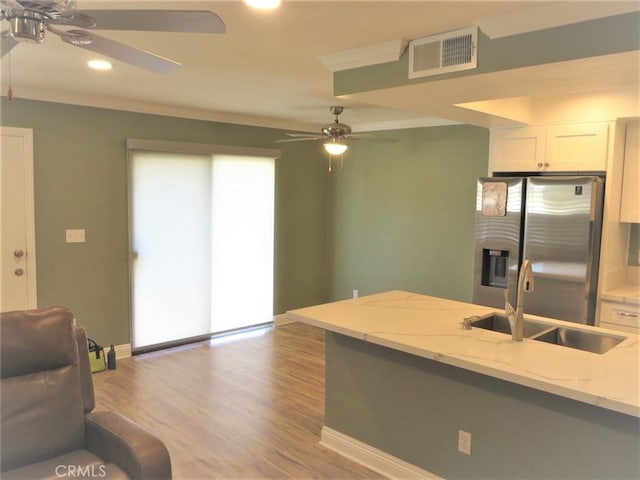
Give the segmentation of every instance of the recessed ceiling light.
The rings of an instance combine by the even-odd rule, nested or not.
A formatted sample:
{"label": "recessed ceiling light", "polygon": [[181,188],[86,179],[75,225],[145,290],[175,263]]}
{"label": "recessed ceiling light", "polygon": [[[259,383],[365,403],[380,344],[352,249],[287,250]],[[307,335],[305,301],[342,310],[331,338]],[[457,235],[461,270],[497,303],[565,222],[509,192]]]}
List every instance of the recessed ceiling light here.
{"label": "recessed ceiling light", "polygon": [[253,8],[264,10],[268,10],[278,8],[281,4],[281,0],[244,0],[245,4]]}
{"label": "recessed ceiling light", "polygon": [[95,59],[97,60],[92,60],[88,62],[88,66],[93,69],[98,70],[103,70],[101,71],[109,70],[112,68],[112,64],[109,62],[105,60],[99,60]]}

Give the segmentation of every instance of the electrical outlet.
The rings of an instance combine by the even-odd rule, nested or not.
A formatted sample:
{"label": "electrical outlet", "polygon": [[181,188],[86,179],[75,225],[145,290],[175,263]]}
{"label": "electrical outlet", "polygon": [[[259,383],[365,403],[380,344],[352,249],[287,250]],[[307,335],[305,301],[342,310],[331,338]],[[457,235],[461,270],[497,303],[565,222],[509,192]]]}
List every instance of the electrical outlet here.
{"label": "electrical outlet", "polygon": [[458,434],[458,451],[467,455],[471,455],[471,433],[459,429]]}
{"label": "electrical outlet", "polygon": [[351,298],[358,298],[359,295],[358,290],[354,289],[353,292],[353,297]]}

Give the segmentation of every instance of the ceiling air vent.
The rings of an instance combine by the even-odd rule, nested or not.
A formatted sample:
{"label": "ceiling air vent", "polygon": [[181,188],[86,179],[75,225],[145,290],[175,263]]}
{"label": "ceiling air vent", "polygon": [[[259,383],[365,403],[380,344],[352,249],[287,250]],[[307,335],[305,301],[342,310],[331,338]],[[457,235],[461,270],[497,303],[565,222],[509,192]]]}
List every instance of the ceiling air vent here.
{"label": "ceiling air vent", "polygon": [[475,26],[468,28],[411,41],[409,45],[409,79],[477,68],[477,40],[478,28]]}

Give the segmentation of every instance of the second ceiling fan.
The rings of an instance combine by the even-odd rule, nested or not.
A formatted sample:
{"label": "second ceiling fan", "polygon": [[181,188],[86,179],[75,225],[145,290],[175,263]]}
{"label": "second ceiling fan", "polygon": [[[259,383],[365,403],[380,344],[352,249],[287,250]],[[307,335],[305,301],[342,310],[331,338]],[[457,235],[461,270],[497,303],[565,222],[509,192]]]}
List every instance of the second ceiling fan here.
{"label": "second ceiling fan", "polygon": [[[324,125],[321,129],[321,134],[289,133],[286,134],[291,138],[274,141],[279,143],[315,140],[324,140],[323,146],[330,155],[329,168],[330,173],[332,170],[332,156],[338,156],[342,159],[342,155],[348,148],[347,140],[356,140],[369,137],[369,134],[351,134],[352,130],[350,126],[339,121],[339,115],[344,111],[344,107],[340,106],[330,106],[330,113],[336,116],[334,122]],[[378,137],[370,137],[370,141],[390,143],[395,143],[396,140]]]}
{"label": "second ceiling fan", "polygon": [[[334,122],[324,125],[321,129],[321,134],[287,133],[290,138],[286,139],[276,140],[276,143],[303,141],[312,140],[325,140],[324,145],[325,150],[332,155],[340,155],[346,151],[348,147],[346,140],[355,140],[368,137],[368,134],[351,134],[352,130],[350,126],[339,121],[339,115],[344,112],[344,107],[340,106],[330,106],[330,113],[336,116]],[[373,141],[394,142],[395,140],[376,138],[372,138]]]}

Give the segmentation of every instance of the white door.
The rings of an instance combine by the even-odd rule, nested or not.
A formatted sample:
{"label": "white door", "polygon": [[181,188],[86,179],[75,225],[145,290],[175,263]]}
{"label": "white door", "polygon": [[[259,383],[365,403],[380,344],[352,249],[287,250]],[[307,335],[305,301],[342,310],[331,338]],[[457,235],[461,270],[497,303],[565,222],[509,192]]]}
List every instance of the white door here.
{"label": "white door", "polygon": [[0,212],[1,216],[0,259],[2,263],[0,283],[0,311],[28,309],[37,307],[36,283],[34,201],[33,176],[33,134],[31,129],[0,127]]}

